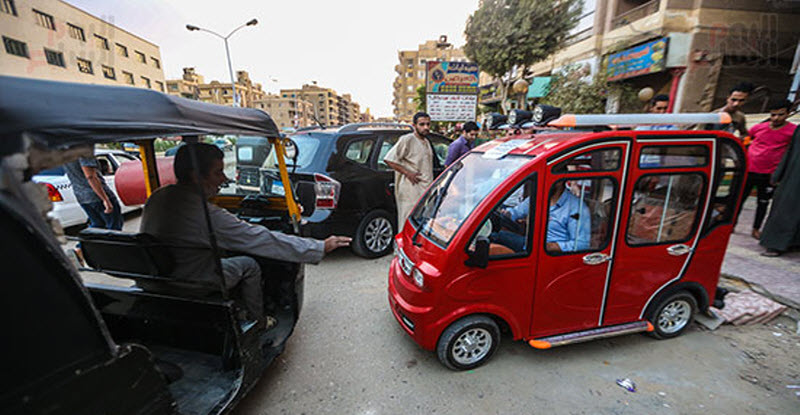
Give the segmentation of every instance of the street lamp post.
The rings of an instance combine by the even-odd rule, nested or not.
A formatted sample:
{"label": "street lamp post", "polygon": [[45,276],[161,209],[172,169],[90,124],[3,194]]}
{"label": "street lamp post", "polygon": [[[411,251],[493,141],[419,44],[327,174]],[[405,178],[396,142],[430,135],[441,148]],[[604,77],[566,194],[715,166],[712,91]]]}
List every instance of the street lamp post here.
{"label": "street lamp post", "polygon": [[233,95],[233,106],[235,107],[239,106],[238,96],[236,90],[235,82],[230,55],[228,40],[234,33],[246,26],[254,26],[259,22],[255,18],[232,30],[227,36],[223,36],[213,31],[189,24],[186,25],[187,30],[192,31],[201,31],[209,33],[222,39],[224,43],[231,82],[231,86]]}

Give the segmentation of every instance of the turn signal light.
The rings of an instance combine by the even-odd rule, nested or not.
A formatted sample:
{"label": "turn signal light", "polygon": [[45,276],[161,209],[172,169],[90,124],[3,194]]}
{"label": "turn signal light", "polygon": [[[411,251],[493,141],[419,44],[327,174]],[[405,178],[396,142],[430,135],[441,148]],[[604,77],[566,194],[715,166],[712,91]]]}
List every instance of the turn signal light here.
{"label": "turn signal light", "polygon": [[47,189],[49,200],[52,202],[59,202],[63,201],[63,198],[59,191],[53,185],[49,183],[45,183]]}

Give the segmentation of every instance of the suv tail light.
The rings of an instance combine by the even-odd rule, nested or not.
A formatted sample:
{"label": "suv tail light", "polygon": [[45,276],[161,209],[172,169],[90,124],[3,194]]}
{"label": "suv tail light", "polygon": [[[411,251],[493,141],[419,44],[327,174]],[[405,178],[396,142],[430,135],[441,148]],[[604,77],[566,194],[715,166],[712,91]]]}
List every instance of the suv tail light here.
{"label": "suv tail light", "polygon": [[46,186],[48,194],[49,200],[52,202],[59,202],[63,201],[63,198],[59,191],[50,183],[44,183]]}
{"label": "suv tail light", "polygon": [[315,202],[316,209],[335,209],[337,205],[341,186],[339,182],[327,176],[320,174],[314,174],[314,178],[315,182],[314,185],[316,200],[316,204]]}

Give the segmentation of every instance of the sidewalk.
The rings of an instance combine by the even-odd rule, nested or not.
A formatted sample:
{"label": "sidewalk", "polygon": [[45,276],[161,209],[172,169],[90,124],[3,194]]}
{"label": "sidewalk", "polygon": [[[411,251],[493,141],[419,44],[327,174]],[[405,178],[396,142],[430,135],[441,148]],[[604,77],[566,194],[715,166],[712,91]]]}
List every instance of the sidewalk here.
{"label": "sidewalk", "polygon": [[756,201],[755,197],[751,197],[746,201],[735,231],[731,237],[723,263],[721,272],[724,276],[744,281],[761,289],[762,293],[767,294],[775,300],[792,307],[800,310],[800,252],[796,251],[785,253],[779,257],[766,257],[759,255],[766,250],[758,244],[758,240],[751,237],[751,233]]}

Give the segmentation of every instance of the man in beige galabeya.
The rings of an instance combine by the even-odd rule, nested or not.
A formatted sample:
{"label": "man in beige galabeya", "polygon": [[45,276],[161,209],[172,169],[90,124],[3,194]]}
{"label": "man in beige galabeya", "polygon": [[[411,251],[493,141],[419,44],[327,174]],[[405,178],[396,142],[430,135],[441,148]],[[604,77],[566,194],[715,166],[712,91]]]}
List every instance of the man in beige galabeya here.
{"label": "man in beige galabeya", "polygon": [[397,142],[387,154],[383,161],[395,171],[395,196],[398,213],[398,233],[402,228],[405,221],[413,208],[433,179],[433,151],[427,137],[430,131],[431,119],[429,115],[423,112],[417,112],[413,118],[413,132],[400,137]]}

